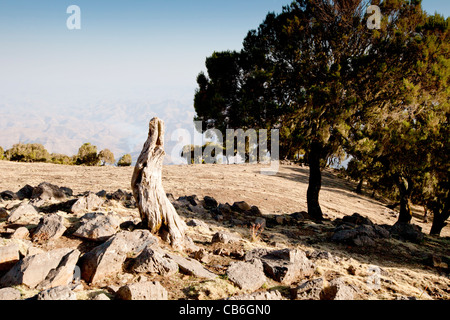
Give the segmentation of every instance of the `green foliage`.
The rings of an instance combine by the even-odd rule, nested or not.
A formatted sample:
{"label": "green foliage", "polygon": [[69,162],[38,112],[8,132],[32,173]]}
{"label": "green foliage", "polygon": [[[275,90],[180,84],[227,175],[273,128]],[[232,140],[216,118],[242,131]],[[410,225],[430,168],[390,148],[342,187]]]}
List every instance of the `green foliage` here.
{"label": "green foliage", "polygon": [[114,164],[115,162],[114,154],[108,149],[105,149],[99,152],[99,158],[102,163],[102,165],[109,164]]}
{"label": "green foliage", "polygon": [[118,166],[123,167],[131,166],[132,162],[132,158],[130,154],[124,154],[119,160],[117,164]]}
{"label": "green foliage", "polygon": [[76,164],[78,165],[95,166],[99,165],[100,162],[99,157],[97,153],[97,147],[88,143],[84,143],[79,149],[77,156]]}
{"label": "green foliage", "polygon": [[26,162],[46,162],[50,160],[50,155],[43,145],[35,143],[36,144],[25,144],[19,143],[14,145],[11,149],[7,150],[5,154],[7,159],[11,161]]}
{"label": "green foliage", "polygon": [[3,160],[5,156],[4,154],[5,154],[4,150],[0,145],[0,160]]}
{"label": "green foliage", "polygon": [[53,153],[50,156],[50,162],[54,164],[69,165],[75,165],[74,158],[63,154],[59,154]]}

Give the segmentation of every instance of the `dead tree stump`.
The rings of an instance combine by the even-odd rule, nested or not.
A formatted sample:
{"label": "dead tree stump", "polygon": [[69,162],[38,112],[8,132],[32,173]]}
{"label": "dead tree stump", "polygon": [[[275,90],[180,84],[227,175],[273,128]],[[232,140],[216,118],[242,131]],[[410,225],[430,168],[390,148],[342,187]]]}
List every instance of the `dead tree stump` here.
{"label": "dead tree stump", "polygon": [[162,185],[162,167],[165,154],[164,147],[164,122],[158,118],[153,118],[149,124],[149,131],[148,138],[138,159],[134,170],[131,183],[133,194],[138,207],[143,225],[149,229],[152,233],[160,235],[162,239],[168,242],[173,246],[177,248],[182,249],[184,245],[185,233],[185,224],[167,197]]}

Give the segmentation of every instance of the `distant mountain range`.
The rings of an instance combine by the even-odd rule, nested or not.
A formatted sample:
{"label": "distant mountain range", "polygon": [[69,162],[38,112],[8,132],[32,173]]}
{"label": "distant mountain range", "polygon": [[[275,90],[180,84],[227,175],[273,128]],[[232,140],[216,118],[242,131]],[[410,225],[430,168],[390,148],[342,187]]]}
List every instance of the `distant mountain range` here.
{"label": "distant mountain range", "polygon": [[113,152],[117,161],[123,154],[130,153],[135,163],[148,134],[148,124],[151,118],[157,116],[166,122],[166,151],[167,155],[165,160],[167,164],[173,163],[171,156],[171,149],[176,145],[178,141],[171,141],[171,135],[177,129],[182,128],[193,132],[193,120],[195,113],[191,101],[166,100],[156,103],[126,101],[116,102],[105,102],[91,103],[83,105],[58,107],[52,106],[38,107],[39,103],[34,102],[15,104],[0,102],[0,145],[6,150],[18,142],[27,143],[42,143],[50,153],[62,153],[70,156],[76,154],[83,143],[89,142],[97,146],[98,151],[107,148]]}

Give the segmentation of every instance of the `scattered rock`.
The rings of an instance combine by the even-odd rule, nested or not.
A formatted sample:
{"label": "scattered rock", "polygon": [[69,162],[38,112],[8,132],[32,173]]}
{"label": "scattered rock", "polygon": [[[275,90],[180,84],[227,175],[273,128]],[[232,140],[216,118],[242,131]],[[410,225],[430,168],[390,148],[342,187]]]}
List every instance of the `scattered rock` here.
{"label": "scattered rock", "polygon": [[34,200],[63,200],[67,197],[66,196],[63,190],[62,190],[57,186],[46,182],[42,182],[38,187],[34,188],[32,194],[31,199]]}
{"label": "scattered rock", "polygon": [[335,242],[358,246],[362,247],[365,246],[373,246],[376,244],[375,240],[378,239],[388,238],[390,235],[388,231],[381,226],[373,225],[367,223],[359,225],[355,228],[349,226],[344,223],[335,228],[334,233],[330,239]]}
{"label": "scattered rock", "polygon": [[149,273],[158,274],[164,276],[169,276],[174,274],[178,272],[179,268],[177,263],[171,259],[166,256],[161,252],[149,246],[147,246],[141,253],[136,259],[135,257],[132,267],[132,271],[140,273]]}
{"label": "scattered rock", "polygon": [[205,196],[204,199],[204,207],[207,209],[213,209],[217,208],[219,204],[218,203],[215,199],[209,196]]}
{"label": "scattered rock", "polygon": [[407,223],[396,223],[390,230],[391,235],[401,239],[402,240],[409,241],[414,243],[418,243],[422,242],[424,238],[424,234],[422,232],[422,228],[416,225],[411,224]]}
{"label": "scattered rock", "polygon": [[9,215],[8,214],[7,210],[3,208],[0,208],[0,219],[7,219]]}
{"label": "scattered rock", "polygon": [[244,212],[252,210],[252,208],[247,202],[243,201],[239,202],[235,202],[231,207],[232,210],[240,213],[244,213]]}
{"label": "scattered rock", "polygon": [[[32,289],[36,288],[40,283],[44,281],[53,269],[58,269],[62,260],[68,255],[73,254],[74,249],[66,248],[56,249],[51,251],[33,255],[29,255],[24,258],[15,264],[13,268],[0,279],[0,286],[5,287],[19,285],[23,284]],[[70,272],[73,274],[73,268]]]}
{"label": "scattered rock", "polygon": [[256,249],[253,253],[246,254],[245,259],[252,257],[261,259],[264,267],[265,274],[271,278],[277,281],[288,285],[304,277],[310,276],[314,273],[315,265],[308,259],[303,251],[297,249],[291,250],[292,249],[273,250],[275,251],[260,250]]}
{"label": "scattered rock", "polygon": [[13,192],[8,190],[0,193],[0,198],[7,201],[16,200],[18,199],[18,196]]}
{"label": "scattered rock", "polygon": [[274,290],[272,291],[260,292],[256,292],[254,293],[235,296],[229,298],[226,300],[251,300],[255,301],[274,300],[284,300],[283,296],[281,294],[278,290]]}
{"label": "scattered rock", "polygon": [[107,194],[106,197],[107,198],[111,200],[121,201],[125,200],[129,200],[128,201],[133,199],[133,197],[132,193],[123,191],[124,190],[119,189],[118,190],[111,194]]}
{"label": "scattered rock", "polygon": [[74,276],[74,270],[80,255],[80,252],[76,249],[71,252],[63,257],[58,265],[55,269],[50,270],[45,279],[36,287],[41,290],[60,286],[64,286],[69,284],[73,282]]}
{"label": "scattered rock", "polygon": [[31,199],[33,194],[34,187],[31,186],[27,184],[16,193],[18,199],[22,200],[27,199]]}
{"label": "scattered rock", "polygon": [[25,227],[19,227],[19,228],[15,230],[13,234],[12,234],[10,238],[13,239],[27,239],[29,235],[30,234],[28,229]]}
{"label": "scattered rock", "polygon": [[187,226],[194,227],[207,227],[206,223],[198,219],[193,219],[187,222]]}
{"label": "scattered rock", "polygon": [[167,257],[173,260],[178,264],[180,272],[189,275],[195,276],[199,278],[212,279],[217,278],[216,274],[213,273],[207,270],[202,264],[195,260],[190,258],[185,258],[181,256],[170,253],[165,253]]}
{"label": "scattered rock", "polygon": [[75,236],[95,241],[105,241],[118,232],[120,225],[119,219],[112,215],[108,215],[101,213],[94,212],[92,213],[88,213],[83,216],[80,221],[81,224],[78,228],[73,234]]}
{"label": "scattered rock", "polygon": [[21,292],[17,289],[9,287],[7,288],[0,289],[0,301],[4,301],[9,300],[7,301],[17,300],[21,300]]}
{"label": "scattered rock", "polygon": [[47,241],[57,239],[63,235],[66,230],[66,228],[63,223],[64,219],[63,217],[55,213],[54,214],[46,215],[41,218],[37,228],[34,233],[32,237],[33,241]]}
{"label": "scattered rock", "polygon": [[18,244],[14,243],[11,243],[4,246],[0,246],[0,271],[4,271],[8,270],[16,264],[20,259],[19,251],[20,249]]}
{"label": "scattered rock", "polygon": [[37,300],[77,300],[76,294],[67,286],[60,286],[45,290],[39,293],[37,297]]}
{"label": "scattered rock", "polygon": [[267,227],[267,222],[265,218],[259,217],[255,219],[254,224],[255,226],[259,226],[263,229]]}
{"label": "scattered rock", "polygon": [[301,283],[296,287],[291,290],[291,295],[292,299],[303,300],[320,300],[322,292],[324,288],[324,280],[321,278],[316,278],[318,279],[307,280]]}
{"label": "scattered rock", "polygon": [[337,278],[330,281],[328,285],[323,290],[321,294],[321,300],[354,300],[356,292],[354,288],[346,284],[342,278]]}
{"label": "scattered rock", "polygon": [[87,211],[89,211],[97,209],[103,205],[105,201],[105,200],[97,196],[95,193],[89,192],[88,194],[78,199],[73,205],[71,209],[72,214],[73,213],[79,213]]}
{"label": "scattered rock", "polygon": [[208,252],[204,249],[202,248],[198,250],[193,252],[191,255],[192,258],[200,262],[204,263],[208,263],[210,260],[210,256]]}
{"label": "scattered rock", "polygon": [[82,277],[86,282],[95,284],[98,283],[107,277],[116,274],[122,270],[122,266],[129,254],[139,255],[148,245],[158,244],[158,239],[147,230],[136,230],[132,232],[126,231],[121,231],[109,239],[103,244],[98,246],[91,251],[83,255],[80,260],[81,274]]}
{"label": "scattered rock", "polygon": [[218,232],[214,234],[211,242],[214,243],[223,243],[225,244],[233,242],[237,242],[241,240],[239,236],[229,233],[221,231]]}
{"label": "scattered rock", "polygon": [[90,300],[95,300],[99,301],[106,300],[104,301],[108,300],[107,301],[111,300],[105,293],[101,293],[96,295]]}
{"label": "scattered rock", "polygon": [[129,284],[122,287],[118,290],[116,294],[116,298],[120,300],[168,300],[168,293],[166,289],[157,281],[151,282],[141,282],[133,284]]}
{"label": "scattered rock", "polygon": [[230,265],[227,271],[227,275],[229,280],[239,287],[240,289],[254,291],[259,289],[266,281],[266,279],[262,263],[259,259],[255,259],[248,262],[239,261],[241,262],[235,262]]}
{"label": "scattered rock", "polygon": [[35,207],[27,201],[21,203],[18,207],[12,210],[7,220],[9,224],[38,224],[40,220],[41,216]]}

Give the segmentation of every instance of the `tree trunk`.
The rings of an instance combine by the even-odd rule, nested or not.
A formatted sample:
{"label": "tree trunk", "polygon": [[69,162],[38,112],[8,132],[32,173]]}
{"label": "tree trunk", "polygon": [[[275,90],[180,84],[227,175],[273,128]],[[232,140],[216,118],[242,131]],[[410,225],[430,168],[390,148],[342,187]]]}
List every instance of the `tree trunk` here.
{"label": "tree trunk", "polygon": [[362,194],[362,189],[364,180],[365,179],[361,178],[356,189],[356,193],[358,194]]}
{"label": "tree trunk", "polygon": [[450,203],[450,195],[447,195],[446,201],[442,210],[442,211],[438,209],[433,210],[434,215],[430,235],[434,235],[438,236],[440,235],[442,230],[447,224],[445,221],[450,217],[450,213],[449,209]]}
{"label": "tree trunk", "polygon": [[311,147],[310,153],[308,157],[309,167],[310,168],[309,183],[307,193],[307,201],[308,213],[311,218],[317,220],[323,220],[323,214],[319,202],[319,195],[321,188],[321,169],[320,165],[321,153],[322,148],[319,142],[312,142]]}
{"label": "tree trunk", "polygon": [[164,240],[169,242],[176,248],[182,249],[185,237],[185,225],[167,197],[162,185],[162,165],[165,154],[164,149],[164,122],[157,118],[150,120],[148,138],[137,161],[132,178],[131,185],[133,192],[140,214],[143,225],[155,234],[159,233]]}
{"label": "tree trunk", "polygon": [[398,183],[398,184],[400,191],[400,212],[398,222],[401,223],[410,223],[411,219],[412,219],[411,204],[411,200],[412,185],[412,181],[409,179],[405,179],[404,177],[400,177]]}

